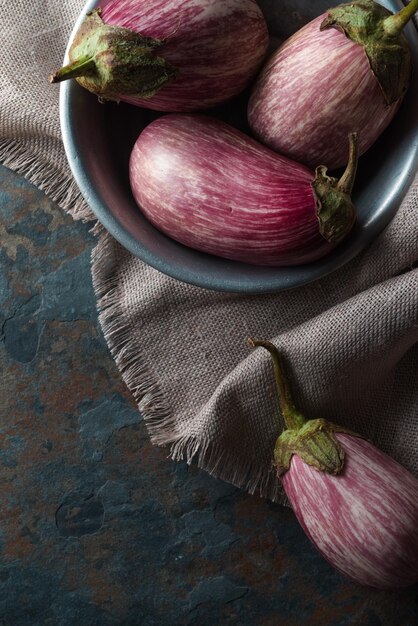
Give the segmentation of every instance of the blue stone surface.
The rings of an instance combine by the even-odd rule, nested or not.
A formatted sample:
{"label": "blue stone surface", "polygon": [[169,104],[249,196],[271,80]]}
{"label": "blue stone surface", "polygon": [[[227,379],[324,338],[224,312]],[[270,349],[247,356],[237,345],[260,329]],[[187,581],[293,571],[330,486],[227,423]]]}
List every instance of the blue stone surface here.
{"label": "blue stone surface", "polygon": [[196,469],[167,459],[167,450],[151,446],[143,421],[117,371],[99,327],[88,262],[94,242],[88,226],[74,222],[23,179],[0,166],[0,361],[1,383],[0,406],[0,626],[207,626],[230,624],[262,626],[415,626],[418,622],[417,587],[387,594],[358,586],[335,572],[310,544],[290,510],[245,493]]}

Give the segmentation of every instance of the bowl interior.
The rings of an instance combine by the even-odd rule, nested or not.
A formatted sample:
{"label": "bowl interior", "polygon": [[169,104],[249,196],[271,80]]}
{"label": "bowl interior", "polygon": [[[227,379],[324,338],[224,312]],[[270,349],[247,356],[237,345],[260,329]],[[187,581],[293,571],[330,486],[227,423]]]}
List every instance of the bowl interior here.
{"label": "bowl interior", "polygon": [[[272,292],[308,283],[338,268],[351,259],[369,244],[392,219],[418,168],[418,118],[415,109],[418,93],[418,33],[411,23],[405,30],[411,46],[415,71],[410,89],[400,110],[392,123],[371,150],[361,158],[353,198],[358,210],[357,225],[348,239],[327,257],[311,264],[282,268],[261,267],[222,259],[187,248],[164,235],[152,226],[141,213],[132,197],[128,175],[128,160],[133,144],[143,128],[160,114],[120,103],[100,104],[96,97],[84,90],[74,81],[61,84],[61,122],[66,153],[73,173],[82,193],[99,220],[118,241],[135,255],[157,269],[177,279],[203,287],[219,290],[253,293]],[[308,0],[260,0],[260,5],[268,22],[273,48],[308,21],[339,1],[317,0],[313,3]],[[220,118],[250,134],[246,119],[246,104],[249,96],[247,91],[227,104],[207,112]],[[382,4],[394,12],[403,5],[397,0],[385,0]],[[86,4],[83,15],[97,3],[92,1]]]}

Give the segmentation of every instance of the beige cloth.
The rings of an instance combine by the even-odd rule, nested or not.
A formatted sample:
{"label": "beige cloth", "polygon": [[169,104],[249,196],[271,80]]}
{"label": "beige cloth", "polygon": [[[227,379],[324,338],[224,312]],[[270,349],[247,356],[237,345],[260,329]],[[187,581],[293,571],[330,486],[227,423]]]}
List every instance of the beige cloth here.
{"label": "beige cloth", "polygon": [[[123,377],[135,397],[155,443],[169,446],[174,459],[196,459],[201,467],[227,481],[270,498],[281,500],[280,486],[271,466],[274,442],[282,427],[270,361],[264,350],[249,351],[245,341],[248,334],[271,339],[283,350],[297,404],[309,417],[327,417],[364,434],[418,475],[418,270],[412,268],[418,257],[418,185],[416,181],[391,224],[366,252],[335,273],[308,286],[273,295],[250,296],[212,292],[178,282],[141,263],[96,225],[99,240],[93,254],[92,272],[105,336]],[[0,1],[2,62],[0,72],[0,160],[33,181],[75,217],[89,218],[89,213],[72,180],[60,140],[58,112],[58,89],[49,86],[45,77],[60,64],[70,30],[84,3],[78,0],[40,2],[35,0]]]}

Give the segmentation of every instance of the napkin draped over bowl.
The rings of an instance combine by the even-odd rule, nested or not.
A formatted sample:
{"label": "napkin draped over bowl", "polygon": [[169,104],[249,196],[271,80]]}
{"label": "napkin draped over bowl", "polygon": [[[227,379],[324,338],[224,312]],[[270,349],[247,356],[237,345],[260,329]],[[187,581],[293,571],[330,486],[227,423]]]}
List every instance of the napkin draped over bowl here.
{"label": "napkin draped over bowl", "polygon": [[[196,461],[204,470],[249,491],[281,502],[284,498],[272,465],[273,444],[283,428],[270,359],[262,349],[250,351],[245,342],[248,335],[272,340],[282,351],[296,403],[307,417],[326,417],[366,436],[418,476],[418,269],[414,269],[418,256],[418,183],[416,179],[390,225],[367,250],[336,272],[309,285],[280,293],[255,296],[215,292],[184,284],[155,271],[121,247],[97,222],[93,229],[98,237],[92,260],[92,274],[103,331],[117,366],[143,414],[152,442],[168,447],[170,456],[177,460]],[[47,75],[60,65],[72,27],[82,8],[82,0],[19,1],[0,3],[2,66],[0,72],[0,161],[33,182],[76,219],[95,220],[74,182],[67,163],[60,135],[57,87],[48,85]]]}

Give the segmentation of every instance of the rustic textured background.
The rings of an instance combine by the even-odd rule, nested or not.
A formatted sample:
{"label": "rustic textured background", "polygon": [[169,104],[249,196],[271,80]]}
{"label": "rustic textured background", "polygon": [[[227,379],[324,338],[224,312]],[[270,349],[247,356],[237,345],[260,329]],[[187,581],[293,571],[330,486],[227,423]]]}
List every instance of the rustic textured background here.
{"label": "rustic textured background", "polygon": [[0,315],[1,335],[0,456],[0,626],[112,626],[116,624],[150,626],[237,624],[256,626],[413,626],[418,622],[418,587],[390,594],[361,588],[335,573],[311,546],[289,510],[248,495],[192,467],[166,460],[166,451],[151,446],[143,422],[118,375],[98,325],[89,267],[90,252],[94,243],[86,225],[74,222],[26,181],[0,166]]}

